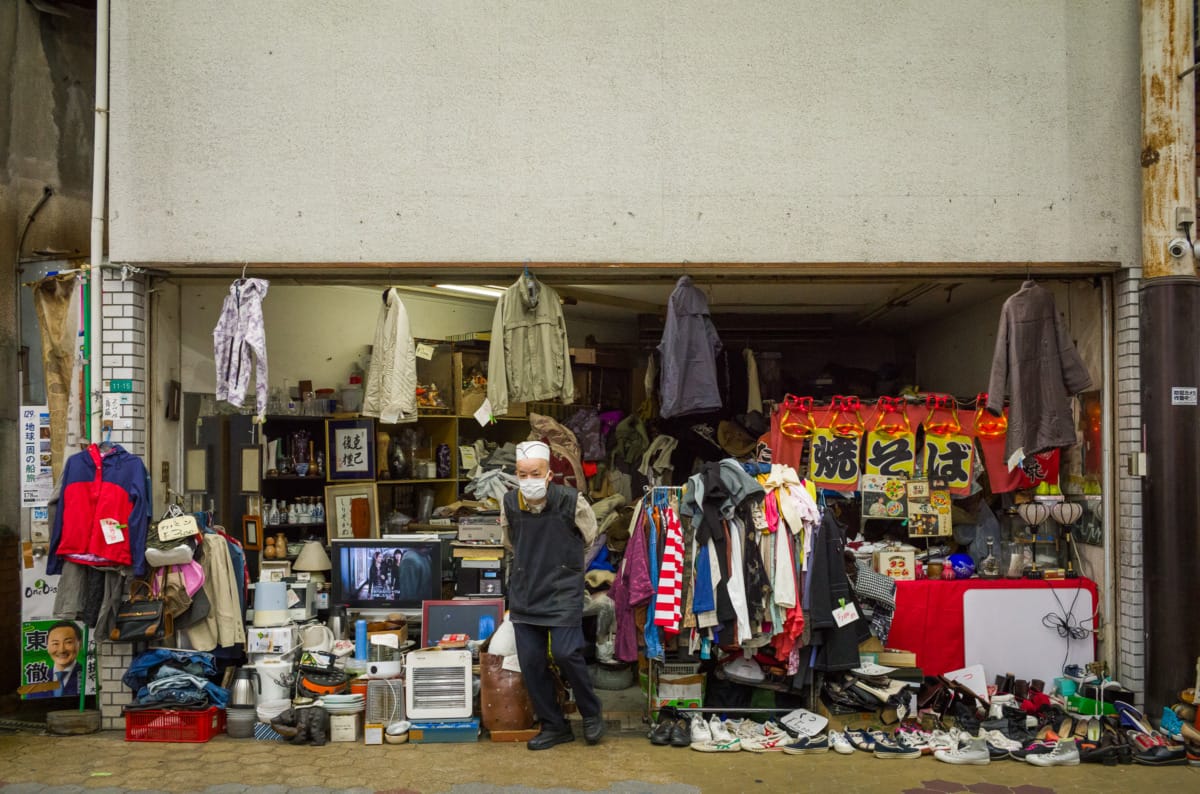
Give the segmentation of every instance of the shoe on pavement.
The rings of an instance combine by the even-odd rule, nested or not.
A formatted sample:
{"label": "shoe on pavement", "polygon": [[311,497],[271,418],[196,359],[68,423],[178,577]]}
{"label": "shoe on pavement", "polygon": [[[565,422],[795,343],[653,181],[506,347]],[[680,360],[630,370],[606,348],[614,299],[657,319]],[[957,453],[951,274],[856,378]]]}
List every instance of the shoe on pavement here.
{"label": "shoe on pavement", "polygon": [[835,731],[828,734],[831,747],[835,752],[845,755],[849,755],[855,753],[855,749],[844,733]]}
{"label": "shoe on pavement", "polygon": [[691,727],[688,718],[680,715],[674,720],[674,724],[670,734],[670,745],[674,747],[689,747],[691,744]]}
{"label": "shoe on pavement", "polygon": [[1134,754],[1133,759],[1135,763],[1144,765],[1159,766],[1184,765],[1188,763],[1187,753],[1183,744],[1172,746],[1157,746],[1149,750]]}
{"label": "shoe on pavement", "polygon": [[527,749],[536,751],[548,749],[560,744],[574,741],[575,737],[571,729],[568,727],[564,729],[556,730],[543,727],[537,736],[527,742]]}
{"label": "shoe on pavement", "polygon": [[742,750],[761,753],[780,751],[784,750],[787,745],[795,741],[795,737],[785,732],[781,733],[770,732],[760,737],[752,738],[743,738],[741,744]]}
{"label": "shoe on pavement", "polygon": [[606,725],[602,715],[597,715],[592,717],[586,717],[582,719],[584,737],[587,745],[596,745],[604,735],[606,731]]}
{"label": "shoe on pavement", "polygon": [[658,723],[652,728],[649,734],[649,738],[652,744],[656,746],[665,746],[670,745],[675,722],[678,713],[671,709],[660,710]]}
{"label": "shoe on pavement", "polygon": [[922,753],[919,748],[912,747],[888,740],[877,740],[874,747],[873,752],[876,758],[883,759],[916,759],[921,757]]}
{"label": "shoe on pavement", "polygon": [[1038,766],[1072,766],[1080,764],[1080,755],[1074,739],[1066,738],[1058,741],[1054,749],[1048,753],[1035,754],[1027,755],[1024,760],[1028,763]]}
{"label": "shoe on pavement", "polygon": [[787,754],[801,755],[802,754],[816,754],[828,752],[831,743],[827,733],[813,737],[803,737],[787,743],[782,746],[782,751]]}
{"label": "shoe on pavement", "polygon": [[691,718],[690,727],[690,738],[691,744],[703,744],[712,742],[714,738],[709,723],[698,714],[694,714]]}
{"label": "shoe on pavement", "polygon": [[1048,754],[1054,750],[1057,746],[1057,742],[1052,742],[1036,740],[1025,745],[1022,749],[1018,750],[1010,751],[1010,756],[1016,760],[1023,760],[1032,755]]}
{"label": "shoe on pavement", "polygon": [[873,752],[876,741],[875,737],[869,732],[864,730],[846,730],[843,735],[855,749],[865,752]]}
{"label": "shoe on pavement", "polygon": [[990,763],[991,758],[986,739],[976,738],[964,746],[951,750],[938,749],[933,752],[934,756],[937,760],[956,765],[985,765]]}
{"label": "shoe on pavement", "polygon": [[984,731],[981,729],[977,738],[982,738],[986,740],[988,744],[1008,752],[1023,750],[1021,743],[1008,737],[998,730]]}
{"label": "shoe on pavement", "polygon": [[940,750],[950,751],[957,750],[962,743],[957,736],[945,731],[937,730],[932,733],[928,741],[929,745],[935,753]]}

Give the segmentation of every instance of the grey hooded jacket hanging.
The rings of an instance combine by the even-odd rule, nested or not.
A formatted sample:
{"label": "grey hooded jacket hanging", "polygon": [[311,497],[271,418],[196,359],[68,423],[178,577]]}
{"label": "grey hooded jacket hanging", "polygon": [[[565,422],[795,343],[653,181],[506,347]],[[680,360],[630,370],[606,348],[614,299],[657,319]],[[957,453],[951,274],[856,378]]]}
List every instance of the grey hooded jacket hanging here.
{"label": "grey hooded jacket hanging", "polygon": [[1049,449],[1074,445],[1077,439],[1071,402],[1071,396],[1093,388],[1093,382],[1071,338],[1064,319],[1056,310],[1053,293],[1030,279],[1004,303],[1001,315],[990,376],[987,409],[997,416],[1002,411],[1006,394],[1010,399],[1006,452],[1010,457],[1019,450],[1024,458]]}
{"label": "grey hooded jacket hanging", "polygon": [[716,357],[723,347],[711,319],[705,295],[695,286],[689,276],[682,276],[670,296],[663,335],[658,349],[661,356],[660,394],[661,398],[660,416],[666,418],[721,409],[722,403],[717,377]]}

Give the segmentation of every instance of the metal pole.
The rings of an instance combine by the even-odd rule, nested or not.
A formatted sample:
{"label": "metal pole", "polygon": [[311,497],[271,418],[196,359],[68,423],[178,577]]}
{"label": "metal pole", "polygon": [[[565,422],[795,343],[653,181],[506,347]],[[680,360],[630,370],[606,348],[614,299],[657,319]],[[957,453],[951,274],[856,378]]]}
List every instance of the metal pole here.
{"label": "metal pole", "polygon": [[1195,73],[1182,79],[1178,76],[1194,64],[1192,0],[1141,0],[1142,198],[1142,269],[1139,364],[1146,466],[1144,473],[1141,548],[1134,534],[1122,552],[1123,573],[1142,580],[1143,589],[1143,627],[1144,657],[1145,704],[1150,714],[1173,703],[1179,689],[1189,681],[1195,658],[1200,654],[1200,634],[1180,628],[1191,623],[1191,607],[1200,593],[1193,567],[1200,553],[1200,530],[1195,519],[1200,510],[1200,413],[1195,395],[1200,383],[1200,352],[1193,339],[1200,317],[1200,286],[1191,245],[1179,245],[1172,256],[1171,239],[1195,239],[1196,183],[1195,158]]}

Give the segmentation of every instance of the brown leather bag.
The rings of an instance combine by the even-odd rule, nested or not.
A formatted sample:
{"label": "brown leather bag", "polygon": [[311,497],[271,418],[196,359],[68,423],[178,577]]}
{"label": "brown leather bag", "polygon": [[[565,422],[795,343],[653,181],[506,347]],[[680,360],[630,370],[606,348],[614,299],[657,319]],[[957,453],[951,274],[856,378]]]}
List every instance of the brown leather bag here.
{"label": "brown leather bag", "polygon": [[503,656],[482,652],[480,656],[480,674],[481,686],[480,693],[482,724],[488,731],[517,731],[532,728],[535,721],[534,711],[521,673],[503,669]]}

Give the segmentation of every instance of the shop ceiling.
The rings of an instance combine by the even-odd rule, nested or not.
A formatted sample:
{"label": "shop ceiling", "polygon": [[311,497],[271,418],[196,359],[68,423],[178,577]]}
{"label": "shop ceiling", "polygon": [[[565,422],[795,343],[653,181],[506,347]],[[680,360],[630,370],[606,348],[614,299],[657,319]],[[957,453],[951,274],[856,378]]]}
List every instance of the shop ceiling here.
{"label": "shop ceiling", "polygon": [[[532,262],[527,265],[541,279],[555,287],[576,315],[608,318],[663,314],[676,279],[686,273],[708,294],[711,312],[731,320],[759,315],[790,316],[793,327],[898,329],[919,326],[934,316],[957,312],[1014,290],[1030,273],[1041,279],[1077,279],[1114,273],[1120,265],[1110,262],[886,263],[582,263]],[[526,263],[463,263],[266,263],[246,265],[242,263],[150,265],[153,270],[175,279],[224,278],[242,274],[266,278],[279,285],[310,285],[407,286],[426,292],[437,283],[508,286]]]}

